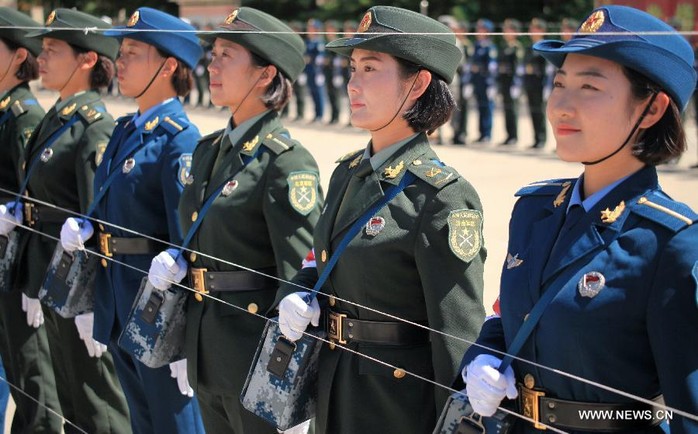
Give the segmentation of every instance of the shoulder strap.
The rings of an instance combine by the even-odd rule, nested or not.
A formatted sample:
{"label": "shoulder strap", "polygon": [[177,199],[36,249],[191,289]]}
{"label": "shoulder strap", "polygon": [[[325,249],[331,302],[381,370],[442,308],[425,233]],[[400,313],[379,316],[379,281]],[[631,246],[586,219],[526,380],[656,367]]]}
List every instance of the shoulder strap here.
{"label": "shoulder strap", "polygon": [[376,203],[370,208],[352,225],[343,238],[337,248],[333,253],[318,280],[315,284],[311,294],[305,300],[309,305],[317,295],[317,292],[321,289],[338,260],[341,255],[350,242],[373,215],[389,202],[398,194],[415,181],[416,177],[413,173],[407,172],[403,177],[398,185],[391,186],[381,200]]}
{"label": "shoulder strap", "polygon": [[252,156],[243,156],[243,162],[240,168],[232,174],[205,200],[204,204],[199,211],[197,218],[189,229],[183,240],[181,247],[178,248],[177,256],[175,260],[179,258],[191,241],[193,237],[199,228],[204,218],[214,201],[220,194],[230,179],[234,178],[242,170],[252,161],[258,157],[266,148],[263,146],[259,146],[256,151]]}

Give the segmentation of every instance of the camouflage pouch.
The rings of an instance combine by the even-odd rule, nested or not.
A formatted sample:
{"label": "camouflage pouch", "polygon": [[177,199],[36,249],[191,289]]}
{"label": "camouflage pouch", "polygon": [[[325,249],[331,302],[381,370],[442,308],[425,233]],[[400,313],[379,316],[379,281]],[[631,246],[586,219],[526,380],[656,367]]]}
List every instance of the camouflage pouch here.
{"label": "camouflage pouch", "polygon": [[[292,342],[283,337],[279,328],[278,317],[267,321],[267,322],[241,394],[240,400],[244,408],[265,420],[278,429],[284,431],[314,417],[317,397],[317,376],[319,352],[323,342],[315,338],[305,335],[296,342]],[[327,335],[323,330],[311,327],[305,332],[323,338]]]}
{"label": "camouflage pouch", "polygon": [[464,391],[452,394],[447,400],[444,408],[438,420],[435,428],[432,434],[479,434],[483,433],[492,434],[504,434],[508,433],[512,430],[515,416],[509,414],[503,411],[499,410],[491,417],[483,417],[475,412],[469,402],[467,397]]}
{"label": "camouflage pouch", "polygon": [[64,251],[60,243],[57,243],[54,253],[38,295],[43,304],[51,308],[63,318],[73,318],[78,315],[94,311],[94,287],[99,261],[99,257],[88,250],[77,250],[71,253]]}
{"label": "camouflage pouch", "polygon": [[19,244],[19,234],[17,230],[13,230],[5,236],[0,236],[0,292],[8,292],[12,290],[14,278],[14,274]]}
{"label": "camouflage pouch", "polygon": [[184,309],[188,291],[173,289],[161,291],[153,287],[145,276],[142,281],[139,291],[124,328],[118,340],[118,344],[122,349],[131,354],[148,367],[153,368],[158,368],[178,360],[184,359],[184,339],[186,320],[186,314]]}

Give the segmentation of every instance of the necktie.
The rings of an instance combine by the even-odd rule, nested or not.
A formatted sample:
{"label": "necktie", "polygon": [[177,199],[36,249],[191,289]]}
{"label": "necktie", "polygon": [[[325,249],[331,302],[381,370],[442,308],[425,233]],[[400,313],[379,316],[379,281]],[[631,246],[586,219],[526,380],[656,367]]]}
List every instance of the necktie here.
{"label": "necktie", "polygon": [[217,171],[230,150],[232,149],[232,144],[227,134],[224,133],[223,137],[220,144],[218,153],[213,167],[212,174],[218,173]]}
{"label": "necktie", "polygon": [[353,197],[356,196],[368,175],[373,172],[373,167],[371,166],[369,158],[364,158],[353,173],[350,179],[337,215],[338,219],[346,210]]}
{"label": "necktie", "polygon": [[558,235],[549,257],[554,258],[564,254],[564,250],[569,246],[571,241],[568,236],[570,235],[572,229],[579,222],[586,212],[584,208],[580,205],[572,205],[567,213],[563,224],[558,233]]}

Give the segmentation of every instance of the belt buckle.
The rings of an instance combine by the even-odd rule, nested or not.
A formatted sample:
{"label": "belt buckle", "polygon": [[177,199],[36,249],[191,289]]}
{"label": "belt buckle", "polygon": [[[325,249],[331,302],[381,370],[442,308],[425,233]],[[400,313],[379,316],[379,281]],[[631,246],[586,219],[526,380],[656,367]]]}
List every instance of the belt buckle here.
{"label": "belt buckle", "polygon": [[519,388],[521,400],[522,414],[524,416],[534,420],[533,425],[535,429],[542,430],[546,430],[546,426],[540,423],[540,403],[539,398],[545,396],[545,392],[532,389],[521,385]]}
{"label": "belt buckle", "polygon": [[31,227],[33,227],[36,223],[35,219],[34,221],[35,213],[33,210],[35,206],[33,203],[25,202],[24,205],[24,219],[27,225]]}
{"label": "belt buckle", "polygon": [[191,281],[193,288],[197,293],[203,294],[207,294],[210,292],[206,290],[205,285],[204,275],[208,270],[205,268],[191,268]]}
{"label": "belt buckle", "polygon": [[340,314],[330,311],[327,318],[327,330],[329,339],[343,345],[347,343],[347,341],[343,339],[343,321],[346,317],[346,314]]}
{"label": "belt buckle", "polygon": [[111,257],[114,255],[113,254],[110,250],[110,243],[109,241],[112,235],[108,233],[100,232],[99,235],[99,241],[100,251],[107,257]]}

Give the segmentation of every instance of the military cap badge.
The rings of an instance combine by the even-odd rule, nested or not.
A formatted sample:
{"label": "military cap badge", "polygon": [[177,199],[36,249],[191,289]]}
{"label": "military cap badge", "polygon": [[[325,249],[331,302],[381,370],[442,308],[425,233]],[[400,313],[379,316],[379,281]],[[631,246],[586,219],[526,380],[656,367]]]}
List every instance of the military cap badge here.
{"label": "military cap badge", "polygon": [[51,12],[47,18],[45,24],[47,26],[51,25],[55,20],[56,16],[56,12],[55,10]]}
{"label": "military cap badge", "polygon": [[135,26],[138,22],[140,17],[139,11],[135,11],[131,16],[127,24],[127,27],[131,27]]}
{"label": "military cap badge", "polygon": [[372,22],[371,12],[369,11],[370,12],[366,12],[359,25],[357,31],[361,33],[366,32],[369,28]]}
{"label": "military cap badge", "polygon": [[229,25],[233,23],[237,16],[239,11],[238,8],[228,15],[224,22],[226,25]]}
{"label": "military cap badge", "polygon": [[580,28],[580,31],[584,33],[593,33],[597,31],[601,27],[605,20],[603,12],[600,10],[598,10],[591,15],[590,15]]}

